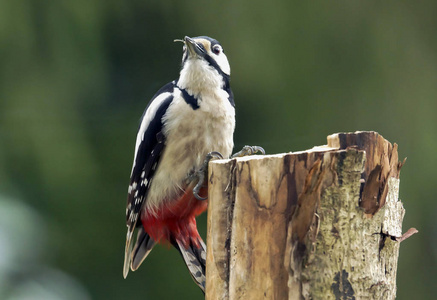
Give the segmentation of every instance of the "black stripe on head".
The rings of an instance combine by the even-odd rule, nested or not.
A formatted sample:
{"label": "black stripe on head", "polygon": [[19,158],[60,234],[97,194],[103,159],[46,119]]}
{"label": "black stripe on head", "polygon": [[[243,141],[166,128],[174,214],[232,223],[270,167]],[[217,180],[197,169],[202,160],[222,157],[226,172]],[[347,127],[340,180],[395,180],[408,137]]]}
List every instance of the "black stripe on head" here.
{"label": "black stripe on head", "polygon": [[[230,76],[229,75],[224,73],[213,58],[208,55],[205,55],[204,57],[207,62],[221,74],[225,81],[225,87],[229,85]],[[211,49],[217,44],[221,46],[221,44],[216,40],[207,36],[199,36],[192,39],[205,39],[211,42]],[[222,50],[224,53],[224,50],[222,46]]]}
{"label": "black stripe on head", "polygon": [[[203,56],[203,57],[208,63],[211,66],[218,71],[218,72],[222,77],[224,81],[224,89],[229,95],[228,99],[232,106],[235,107],[235,105],[233,93],[230,87],[230,75],[227,74],[223,72],[214,59],[208,55]],[[199,36],[193,38],[194,40],[199,39],[204,39],[210,41],[211,45],[211,49],[217,44],[221,46],[221,44],[215,39],[211,38],[207,36]],[[222,46],[222,51],[225,52],[223,48]],[[192,104],[190,103],[186,100],[188,104]],[[184,95],[184,99],[187,99],[185,97]],[[195,109],[194,106],[193,109]]]}
{"label": "black stripe on head", "polygon": [[[209,64],[210,65],[216,69],[222,77],[224,81],[224,89],[228,94],[229,95],[228,99],[232,106],[235,107],[234,96],[232,91],[230,87],[230,75],[224,73],[218,65],[215,60],[210,57],[211,56],[206,56],[205,59]],[[211,45],[211,49],[217,44],[221,46],[222,48],[223,53],[225,52],[223,48],[219,42],[215,39],[211,38],[207,36],[201,36],[194,38],[202,38],[207,40],[210,41]]]}
{"label": "black stripe on head", "polygon": [[230,75],[227,74],[223,72],[217,63],[213,58],[208,55],[205,55],[204,58],[208,63],[211,66],[218,71],[220,75],[224,78],[225,82],[230,80]]}

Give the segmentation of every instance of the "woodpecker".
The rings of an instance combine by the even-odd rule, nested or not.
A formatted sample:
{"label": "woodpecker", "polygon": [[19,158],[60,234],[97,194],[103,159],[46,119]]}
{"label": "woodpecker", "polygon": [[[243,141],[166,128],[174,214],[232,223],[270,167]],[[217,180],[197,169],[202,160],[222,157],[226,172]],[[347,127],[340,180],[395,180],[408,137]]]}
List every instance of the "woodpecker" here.
{"label": "woodpecker", "polygon": [[[233,148],[233,135],[235,127],[235,104],[230,85],[230,65],[221,45],[218,41],[206,36],[191,38],[187,36],[182,40],[174,40],[183,42],[182,66],[179,78],[165,85],[153,97],[142,116],[136,140],[135,153],[128,191],[126,214],[127,230],[123,275],[125,279],[130,269],[135,272],[157,243],[170,243],[180,252],[196,284],[204,291],[205,287],[205,245],[197,230],[195,217],[207,209],[205,173],[209,160],[215,157],[229,158]],[[246,147],[237,156],[262,151],[260,147]],[[133,241],[134,231],[137,233],[135,245]]]}

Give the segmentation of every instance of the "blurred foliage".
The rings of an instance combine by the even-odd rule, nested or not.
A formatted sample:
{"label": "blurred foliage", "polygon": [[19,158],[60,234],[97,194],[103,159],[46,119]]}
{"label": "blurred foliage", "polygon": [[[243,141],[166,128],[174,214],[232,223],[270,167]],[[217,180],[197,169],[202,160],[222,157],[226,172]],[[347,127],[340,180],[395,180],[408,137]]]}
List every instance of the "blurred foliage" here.
{"label": "blurred foliage", "polygon": [[[437,243],[437,212],[435,182],[437,138],[437,34],[436,2],[430,1],[329,1],[296,2],[283,0],[261,1],[139,1],[85,0],[69,1],[16,0],[0,2],[0,194],[6,195],[0,203],[0,256],[1,273],[0,299],[202,299],[202,295],[193,283],[176,251],[157,247],[139,270],[122,280],[122,267],[125,238],[125,200],[138,121],[150,97],[164,84],[178,77],[182,48],[172,40],[186,36],[209,35],[221,41],[231,62],[233,89],[237,105],[236,149],[247,143],[261,145],[270,153],[301,150],[324,143],[328,134],[343,131],[376,130],[390,141],[399,143],[400,158],[409,157],[402,170],[400,194],[407,212],[403,228],[417,227],[420,233],[402,243],[398,273],[398,299],[432,299],[436,277]],[[201,216],[199,225],[205,237],[205,216]]]}

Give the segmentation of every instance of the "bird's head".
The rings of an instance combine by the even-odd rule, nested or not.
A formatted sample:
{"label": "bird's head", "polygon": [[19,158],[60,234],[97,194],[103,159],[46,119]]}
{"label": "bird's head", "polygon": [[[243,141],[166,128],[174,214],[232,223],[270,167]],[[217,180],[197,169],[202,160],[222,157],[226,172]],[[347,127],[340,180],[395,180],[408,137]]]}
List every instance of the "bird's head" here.
{"label": "bird's head", "polygon": [[197,90],[196,86],[201,88],[204,84],[204,88],[209,87],[217,86],[221,88],[225,86],[229,85],[230,71],[230,66],[227,58],[220,43],[216,40],[206,36],[202,36],[193,38],[187,36],[182,40],[176,40],[184,43],[183,52],[181,76],[179,80],[179,84],[186,88]]}

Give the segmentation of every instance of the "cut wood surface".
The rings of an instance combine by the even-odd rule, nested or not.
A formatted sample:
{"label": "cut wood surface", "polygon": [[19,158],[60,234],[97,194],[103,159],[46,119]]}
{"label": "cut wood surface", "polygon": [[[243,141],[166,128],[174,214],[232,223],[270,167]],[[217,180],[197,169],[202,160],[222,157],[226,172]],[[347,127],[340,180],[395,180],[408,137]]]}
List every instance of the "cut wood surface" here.
{"label": "cut wood surface", "polygon": [[399,184],[399,173],[403,163],[398,162],[397,144],[393,145],[376,132],[337,133],[328,137],[328,145],[300,152],[238,158],[211,162],[209,166],[209,190],[206,299],[394,299],[396,294],[396,273],[404,210],[398,198]]}

